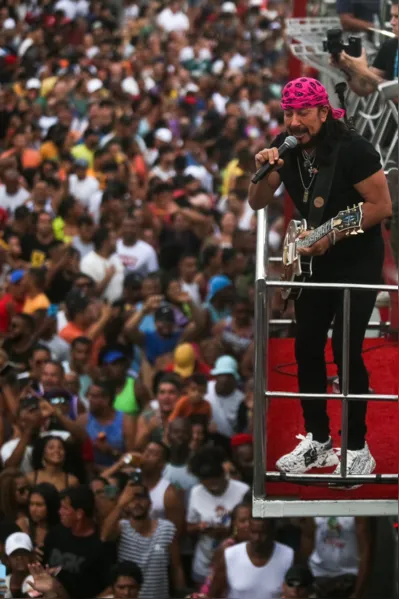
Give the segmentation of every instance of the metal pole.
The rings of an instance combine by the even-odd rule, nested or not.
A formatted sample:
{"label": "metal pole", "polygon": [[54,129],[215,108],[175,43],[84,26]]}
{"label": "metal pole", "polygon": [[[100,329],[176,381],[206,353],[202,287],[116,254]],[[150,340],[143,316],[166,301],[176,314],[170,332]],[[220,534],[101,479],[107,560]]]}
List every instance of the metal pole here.
{"label": "metal pole", "polygon": [[266,274],[267,258],[267,211],[263,209],[257,212],[257,238],[256,261],[255,302],[255,326],[254,387],[254,474],[253,494],[255,499],[264,499],[266,495],[265,488],[266,458],[266,399],[265,394],[267,377],[265,364],[267,364],[267,318],[266,314],[267,296],[267,290],[265,278]]}
{"label": "metal pole", "polygon": [[[269,398],[296,399],[315,399],[319,398],[328,399],[343,399],[343,393],[325,393],[327,394],[284,392],[280,391],[266,391],[265,395]],[[346,397],[348,401],[368,401],[372,400],[375,401],[398,402],[398,395],[368,394],[350,394]]]}
{"label": "metal pole", "polygon": [[296,281],[287,281],[267,280],[266,283],[268,287],[291,288],[323,289],[329,289],[327,290],[335,289],[366,290],[396,292],[398,291],[398,285],[385,285],[363,284],[333,283],[324,283]]}
{"label": "metal pole", "polygon": [[[370,321],[367,326],[367,329],[383,329],[388,328],[391,326],[391,322],[388,321],[386,322]],[[296,324],[296,323],[295,319],[271,319],[269,322],[270,325],[291,326],[292,324]]]}
{"label": "metal pole", "polygon": [[342,341],[343,345],[342,364],[342,414],[341,437],[341,476],[345,478],[347,475],[347,461],[348,439],[348,412],[349,405],[348,401],[349,389],[349,378],[350,348],[350,290],[345,288],[343,299],[343,326]]}

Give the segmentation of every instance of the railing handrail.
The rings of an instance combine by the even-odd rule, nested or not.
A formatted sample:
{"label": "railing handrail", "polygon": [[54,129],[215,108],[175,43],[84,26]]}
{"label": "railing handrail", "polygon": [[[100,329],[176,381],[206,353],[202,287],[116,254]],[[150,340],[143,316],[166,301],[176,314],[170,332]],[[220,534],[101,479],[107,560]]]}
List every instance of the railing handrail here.
{"label": "railing handrail", "polygon": [[[283,482],[287,483],[302,480],[306,483],[314,482],[321,484],[339,485],[339,481],[343,481],[343,485],[348,485],[347,464],[348,440],[348,410],[350,401],[377,401],[398,402],[398,395],[354,395],[349,393],[349,338],[350,316],[350,295],[352,290],[375,290],[398,291],[398,285],[366,285],[343,283],[288,282],[270,280],[268,276],[268,262],[280,262],[279,257],[268,257],[268,229],[267,208],[258,211],[255,295],[255,326],[254,405],[254,466],[253,513],[260,515],[266,510],[266,503],[272,507],[268,513],[269,517],[276,517],[284,511],[281,500],[266,500],[267,483],[276,479],[277,473],[267,472],[267,406],[270,399],[286,398],[297,399],[314,399],[312,394],[292,393],[268,390],[269,300],[270,290],[277,287],[298,287],[307,288],[342,289],[344,293],[343,336],[343,365],[342,388],[339,394],[326,394],[318,396],[342,401],[341,442],[341,467],[340,474],[333,477],[326,475],[305,475],[299,479],[294,477],[285,477]],[[363,506],[357,515],[386,515],[395,513],[396,504],[394,500],[383,500],[372,506],[368,500],[358,500]],[[347,500],[329,501],[315,501],[313,503],[314,515],[324,515],[327,509],[331,509],[330,515],[346,515],[350,513]],[[362,478],[362,484],[391,484],[397,480],[397,475],[385,474],[375,474]],[[306,502],[294,500],[287,502],[291,510],[290,515],[306,515],[307,511]]]}

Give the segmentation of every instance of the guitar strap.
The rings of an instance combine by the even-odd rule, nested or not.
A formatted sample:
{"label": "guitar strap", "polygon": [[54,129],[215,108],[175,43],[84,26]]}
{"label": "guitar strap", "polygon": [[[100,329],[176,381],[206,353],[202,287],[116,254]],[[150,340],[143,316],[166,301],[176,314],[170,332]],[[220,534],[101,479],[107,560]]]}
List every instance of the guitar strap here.
{"label": "guitar strap", "polygon": [[317,175],[315,184],[309,206],[309,211],[307,219],[308,227],[314,229],[321,225],[325,207],[328,201],[335,172],[341,142],[338,140],[331,154],[330,164],[320,167]]}
{"label": "guitar strap", "polygon": [[[309,211],[307,219],[308,228],[313,229],[317,228],[322,222],[324,211],[329,197],[334,176],[341,142],[339,140],[332,151],[329,164],[321,167],[320,168],[317,175],[315,184],[310,201]],[[284,303],[283,312],[287,309],[289,298],[287,298]]]}

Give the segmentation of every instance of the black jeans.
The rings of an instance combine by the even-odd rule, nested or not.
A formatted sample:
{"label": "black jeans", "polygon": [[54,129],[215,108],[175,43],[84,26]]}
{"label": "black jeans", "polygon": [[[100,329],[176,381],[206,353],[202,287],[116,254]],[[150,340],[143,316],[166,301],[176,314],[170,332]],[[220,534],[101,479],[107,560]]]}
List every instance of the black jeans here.
{"label": "black jeans", "polygon": [[[332,290],[303,289],[301,296],[295,301],[296,327],[295,352],[298,369],[299,392],[304,393],[318,393],[323,394],[327,392],[327,371],[325,357],[325,348],[329,329],[334,319],[332,345],[334,361],[337,366],[342,390],[343,328],[343,290]],[[349,394],[368,394],[369,378],[362,356],[362,348],[366,330],[375,304],[377,292],[373,291],[351,291],[349,390]],[[329,420],[327,412],[327,402],[324,398],[314,400],[301,400],[306,432],[312,433],[315,440],[322,442],[327,441],[330,434]],[[352,450],[363,449],[365,441],[367,401],[349,401],[348,438],[348,449]]]}

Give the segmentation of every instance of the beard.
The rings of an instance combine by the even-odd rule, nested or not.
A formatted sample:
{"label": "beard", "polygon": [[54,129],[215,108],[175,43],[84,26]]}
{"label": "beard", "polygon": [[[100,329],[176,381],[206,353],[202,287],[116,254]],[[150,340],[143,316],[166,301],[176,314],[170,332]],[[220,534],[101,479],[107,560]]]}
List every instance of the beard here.
{"label": "beard", "polygon": [[308,149],[313,148],[318,145],[325,135],[325,124],[323,123],[320,129],[317,134],[313,135],[310,132],[306,127],[294,128],[287,128],[288,135],[302,135],[306,134],[310,137],[309,141],[305,143],[300,142],[297,147],[301,149]]}

